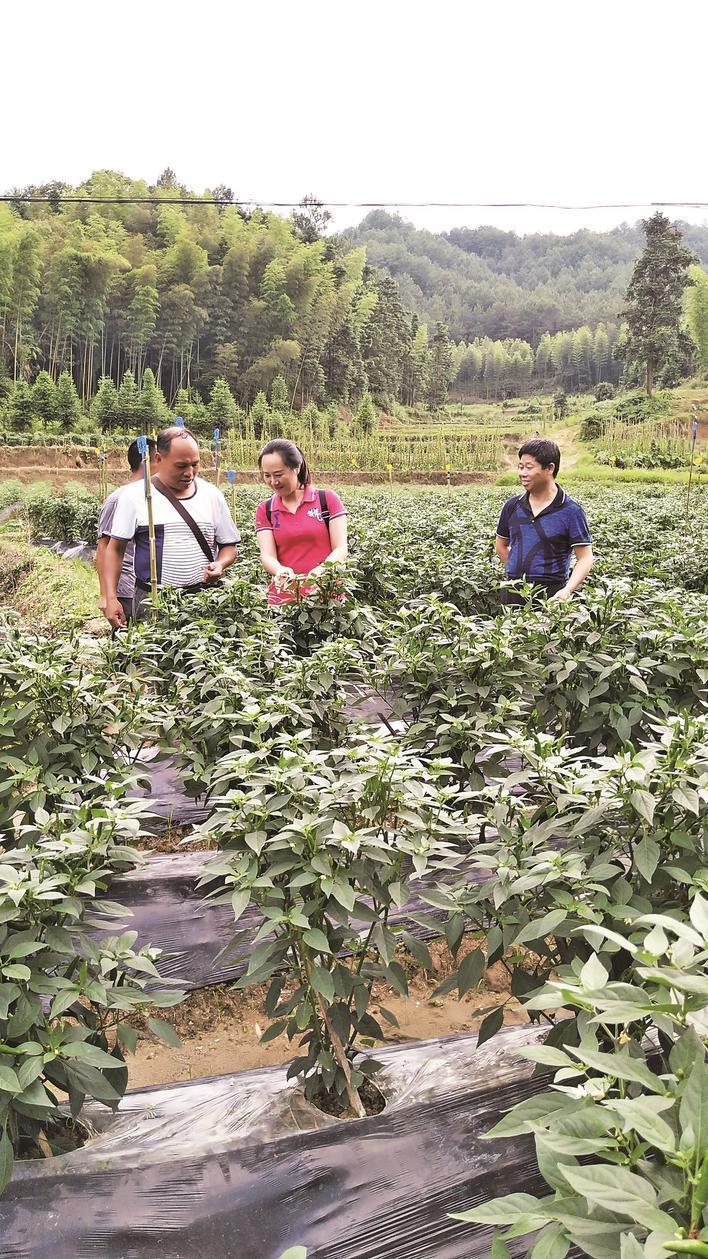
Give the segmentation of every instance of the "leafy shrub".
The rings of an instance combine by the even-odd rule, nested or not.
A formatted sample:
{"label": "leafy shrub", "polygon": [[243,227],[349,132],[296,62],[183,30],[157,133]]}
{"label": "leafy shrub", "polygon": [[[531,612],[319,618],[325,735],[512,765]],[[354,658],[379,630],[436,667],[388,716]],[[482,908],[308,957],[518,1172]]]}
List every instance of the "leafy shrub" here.
{"label": "leafy shrub", "polygon": [[[537,1046],[520,1051],[524,1057],[555,1070],[554,1087],[514,1107],[486,1136],[506,1138],[532,1134],[540,1172],[550,1187],[550,1195],[540,1200],[523,1193],[500,1198],[454,1217],[465,1221],[505,1226],[508,1231],[494,1242],[493,1255],[510,1255],[505,1239],[540,1232],[530,1255],[566,1255],[571,1243],[597,1259],[651,1259],[674,1254],[704,1256],[708,1251],[708,1076],[704,1042],[708,1029],[708,901],[697,893],[687,915],[668,916],[651,912],[634,914],[623,936],[605,928],[577,928],[604,951],[599,957],[593,952],[584,964],[564,968],[528,1006],[533,1009],[565,1007],[577,1011],[578,1042],[565,1048]],[[632,984],[611,979],[618,950],[630,961]]]}
{"label": "leafy shrub", "polygon": [[[53,814],[37,809],[32,822],[16,829],[17,844],[0,858],[0,1174],[0,1193],[11,1175],[14,1157],[26,1158],[61,1152],[76,1141],[67,1129],[67,1115],[76,1119],[87,1095],[115,1110],[128,1082],[123,1050],[135,1047],[135,1032],[123,1022],[124,1016],[144,1006],[173,1004],[182,994],[145,985],[159,981],[155,949],[134,950],[135,933],[94,938],[92,931],[98,925],[108,929],[121,913],[120,906],[95,906],[96,893],[107,889],[112,874],[138,864],[139,854],[127,845],[139,830],[138,806],[121,806],[109,797],[101,804]],[[151,1024],[157,1033],[164,1030],[158,1019]],[[69,1112],[60,1098],[68,1094]]]}
{"label": "leafy shrub", "polygon": [[[369,1012],[373,982],[383,980],[404,995],[408,992],[405,972],[394,956],[399,941],[430,971],[433,965],[426,947],[405,932],[392,931],[388,918],[425,874],[454,864],[448,841],[458,830],[446,807],[449,794],[415,755],[388,739],[353,741],[330,752],[307,751],[281,737],[246,755],[227,758],[214,771],[213,813],[198,833],[217,841],[227,852],[209,863],[203,882],[219,879],[226,887],[215,899],[232,904],[237,922],[250,900],[254,900],[266,918],[240,987],[271,981],[265,1009],[274,1021],[263,1039],[271,1039],[284,1032],[305,1051],[293,1059],[287,1074],[304,1078],[306,1097],[332,1093],[357,1116],[364,1113],[358,1089],[379,1066],[373,1059],[355,1059],[360,1038],[384,1039],[382,1028]],[[352,961],[341,961],[343,951]]]}
{"label": "leafy shrub", "polygon": [[106,774],[115,791],[126,790],[132,775],[130,761],[147,737],[150,726],[147,702],[138,683],[124,677],[107,677],[101,670],[100,647],[91,659],[77,637],[43,639],[27,633],[14,625],[5,625],[0,644],[0,830],[10,827],[13,817],[27,823],[41,810],[53,811],[62,804],[100,798],[106,789]]}
{"label": "leafy shrub", "polygon": [[649,397],[642,390],[620,396],[617,400],[613,411],[624,423],[637,423],[662,417],[668,413],[670,406],[670,398],[666,393],[656,392]]}
{"label": "leafy shrub", "polygon": [[74,490],[60,494],[48,494],[35,498],[27,503],[27,511],[32,538],[49,537],[55,540],[70,543],[82,541],[90,545],[95,545],[97,538],[98,513],[100,508],[100,500],[95,496],[87,494],[77,494]]}
{"label": "leafy shrub", "polygon": [[593,392],[593,396],[597,402],[602,402],[614,398],[615,394],[615,386],[611,383],[607,381],[601,381],[596,386]]}

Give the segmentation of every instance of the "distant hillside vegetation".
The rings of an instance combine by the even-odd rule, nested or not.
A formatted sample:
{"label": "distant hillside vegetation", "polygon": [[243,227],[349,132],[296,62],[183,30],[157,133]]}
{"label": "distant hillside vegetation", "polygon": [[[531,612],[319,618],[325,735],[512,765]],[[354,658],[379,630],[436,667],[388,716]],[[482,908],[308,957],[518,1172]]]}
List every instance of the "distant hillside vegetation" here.
{"label": "distant hillside vegetation", "polygon": [[[396,278],[404,305],[429,324],[440,321],[447,325],[452,340],[468,342],[480,337],[525,339],[535,348],[544,332],[570,331],[578,326],[617,321],[634,262],[645,242],[639,224],[621,226],[606,233],[581,230],[570,235],[540,234],[521,236],[489,226],[455,229],[443,235],[417,229],[399,217],[377,209],[344,235],[355,246],[366,245],[368,261]],[[703,265],[708,263],[708,225],[698,226],[680,223],[686,245],[695,251]]]}

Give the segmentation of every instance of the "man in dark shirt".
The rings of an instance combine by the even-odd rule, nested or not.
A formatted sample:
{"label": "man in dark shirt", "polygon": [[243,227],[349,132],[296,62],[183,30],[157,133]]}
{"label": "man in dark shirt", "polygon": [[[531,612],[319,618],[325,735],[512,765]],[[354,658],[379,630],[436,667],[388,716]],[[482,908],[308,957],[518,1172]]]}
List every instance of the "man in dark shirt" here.
{"label": "man in dark shirt", "polygon": [[[593,567],[591,537],[583,509],[556,482],[560,461],[560,451],[555,442],[538,438],[525,443],[519,450],[519,475],[524,493],[506,500],[497,526],[496,549],[511,581],[531,583],[539,593],[556,601],[569,600]],[[523,599],[512,587],[502,590],[502,603],[508,606],[523,604]],[[571,553],[575,558],[574,568],[570,568]]]}

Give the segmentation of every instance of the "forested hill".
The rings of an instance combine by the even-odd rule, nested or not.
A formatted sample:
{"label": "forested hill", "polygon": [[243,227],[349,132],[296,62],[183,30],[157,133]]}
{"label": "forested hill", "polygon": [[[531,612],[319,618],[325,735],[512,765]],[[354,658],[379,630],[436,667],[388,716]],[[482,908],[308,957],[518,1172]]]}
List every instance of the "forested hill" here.
{"label": "forested hill", "polygon": [[[438,320],[446,324],[453,340],[471,341],[474,337],[521,338],[535,346],[545,331],[553,332],[617,320],[634,261],[645,244],[640,225],[624,225],[605,233],[582,230],[567,236],[551,234],[519,235],[488,226],[471,229],[462,227],[440,235],[415,228],[401,218],[376,209],[346,235],[353,245],[366,247],[368,261],[396,278],[403,303],[431,326]],[[681,225],[685,242],[705,265],[708,261],[708,226]]]}

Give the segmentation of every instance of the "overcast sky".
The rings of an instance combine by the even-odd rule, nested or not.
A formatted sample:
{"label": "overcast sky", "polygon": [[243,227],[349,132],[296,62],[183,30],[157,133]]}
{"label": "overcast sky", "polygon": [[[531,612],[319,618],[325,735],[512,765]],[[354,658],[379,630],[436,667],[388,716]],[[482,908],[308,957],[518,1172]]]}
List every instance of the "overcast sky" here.
{"label": "overcast sky", "polygon": [[[702,6],[678,0],[669,5],[641,1],[481,0],[330,0],[326,3],[273,0],[124,0],[110,5],[90,0],[39,0],[5,7],[2,18],[4,123],[0,154],[1,189],[58,178],[76,184],[96,168],[112,168],[152,182],[168,164],[194,192],[225,182],[237,196],[267,202],[296,201],[309,191],[331,202],[523,202],[591,205],[708,200],[702,58],[708,18]],[[401,209],[405,218],[434,230],[486,222],[523,232],[612,226],[641,217],[643,210]],[[708,209],[670,209],[671,216],[703,222]],[[337,226],[357,221],[366,211],[353,208],[336,212]]]}

